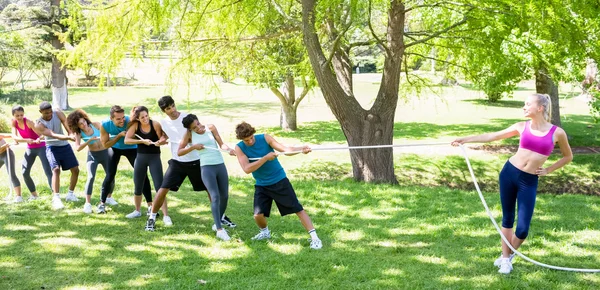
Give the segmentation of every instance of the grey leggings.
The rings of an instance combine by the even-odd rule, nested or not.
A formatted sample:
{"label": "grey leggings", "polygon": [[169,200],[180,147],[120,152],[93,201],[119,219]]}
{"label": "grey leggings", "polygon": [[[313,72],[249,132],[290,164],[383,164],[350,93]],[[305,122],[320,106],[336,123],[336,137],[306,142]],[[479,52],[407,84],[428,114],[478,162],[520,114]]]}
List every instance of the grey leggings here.
{"label": "grey leggings", "polygon": [[221,223],[221,219],[225,212],[228,202],[228,173],[225,164],[221,163],[216,165],[201,165],[201,174],[203,183],[204,183],[211,198],[211,209],[215,225],[217,229],[222,228]]}
{"label": "grey leggings", "polygon": [[[136,195],[142,195],[142,191],[147,175],[148,167],[154,184],[155,192],[159,189],[162,183],[163,179],[163,172],[161,159],[159,154],[152,154],[138,153],[134,165],[134,184],[135,188],[134,193]],[[152,200],[148,201],[146,202],[151,202]]]}
{"label": "grey leggings", "polygon": [[93,184],[95,180],[98,165],[101,164],[106,174],[106,175],[102,184],[101,192],[102,196],[112,193],[114,186],[114,181],[110,185],[109,168],[110,155],[109,153],[111,149],[106,149],[98,151],[88,151],[87,162],[87,180],[85,185],[85,189],[86,195],[92,195],[93,188]]}
{"label": "grey leggings", "polygon": [[[20,182],[17,177],[15,171],[15,156],[12,150],[8,149],[6,151],[1,154],[0,155],[0,168],[5,164],[7,164],[7,173],[8,171],[11,179],[11,182],[13,187],[18,187],[21,185]],[[10,163],[7,159],[7,152],[9,153],[8,158],[10,159]]]}
{"label": "grey leggings", "polygon": [[52,171],[46,156],[46,147],[41,147],[39,148],[27,148],[24,155],[24,159],[22,161],[22,173],[24,181],[30,192],[36,192],[36,186],[30,174],[32,168],[35,161],[37,157],[39,157],[50,188],[52,188],[52,182],[51,184],[52,176]]}

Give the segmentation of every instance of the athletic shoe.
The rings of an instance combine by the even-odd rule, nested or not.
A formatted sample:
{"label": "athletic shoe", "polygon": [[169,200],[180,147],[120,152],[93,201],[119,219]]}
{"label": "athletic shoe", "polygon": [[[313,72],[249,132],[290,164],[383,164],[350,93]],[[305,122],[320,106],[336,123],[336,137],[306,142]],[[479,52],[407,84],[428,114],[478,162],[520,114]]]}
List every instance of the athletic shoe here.
{"label": "athletic shoe", "polygon": [[[500,266],[503,258],[502,253],[499,258],[497,258],[494,262],[494,266],[499,267],[500,267]],[[515,253],[511,254],[510,253],[509,258],[510,262],[512,263],[513,258],[515,257]]]}
{"label": "athletic shoe", "polygon": [[83,212],[87,214],[88,214],[92,213],[92,205],[89,203],[85,203],[83,208]]}
{"label": "athletic shoe", "polygon": [[16,196],[14,200],[15,203],[20,203],[24,201],[22,196]]}
{"label": "athletic shoe", "polygon": [[153,219],[148,219],[145,227],[145,231],[154,231],[155,229],[155,220]]}
{"label": "athletic shoe", "polygon": [[216,232],[217,232],[217,229],[215,224],[212,225],[212,230]]}
{"label": "athletic shoe", "polygon": [[99,204],[97,208],[97,213],[100,214],[104,214],[106,213],[105,204]]}
{"label": "athletic shoe", "polygon": [[139,211],[135,210],[131,213],[126,215],[126,218],[131,218],[129,219],[141,217],[141,213]]}
{"label": "athletic shoe", "polygon": [[230,218],[225,215],[224,214],[221,220],[221,223],[224,225],[229,226],[231,228],[235,228],[236,226],[236,224],[232,222]]}
{"label": "athletic shoe", "polygon": [[65,196],[65,201],[69,201],[76,202],[80,200],[76,197],[74,193],[67,193],[66,198]]}
{"label": "athletic shoe", "polygon": [[163,219],[164,226],[172,226],[173,224],[173,223],[170,217],[168,216],[164,216]]}
{"label": "athletic shoe", "polygon": [[311,239],[310,246],[311,249],[321,249],[322,247],[322,243],[320,239]]}
{"label": "athletic shoe", "polygon": [[501,262],[499,271],[498,272],[502,274],[509,274],[512,270],[513,269],[512,264],[509,258],[503,258]]}
{"label": "athletic shoe", "polygon": [[52,198],[52,205],[53,209],[58,210],[64,208],[64,206],[61,200],[59,195],[54,195]]}
{"label": "athletic shoe", "polygon": [[[152,212],[152,206],[150,206],[148,207],[147,216],[150,216]],[[160,214],[158,211],[156,214],[156,217],[159,217],[160,215]]]}
{"label": "athletic shoe", "polygon": [[40,196],[36,196],[32,195],[28,198],[28,202],[29,201],[37,200],[39,197]]}
{"label": "athletic shoe", "polygon": [[217,231],[216,236],[217,238],[222,240],[225,241],[229,241],[231,239],[226,230],[225,229],[221,229],[223,230]]}
{"label": "athletic shoe", "polygon": [[265,231],[258,231],[260,232],[251,239],[253,240],[259,240],[270,239],[271,237],[271,235],[269,230]]}
{"label": "athletic shoe", "polygon": [[118,205],[118,203],[111,197],[109,197],[107,198],[105,203],[112,206]]}

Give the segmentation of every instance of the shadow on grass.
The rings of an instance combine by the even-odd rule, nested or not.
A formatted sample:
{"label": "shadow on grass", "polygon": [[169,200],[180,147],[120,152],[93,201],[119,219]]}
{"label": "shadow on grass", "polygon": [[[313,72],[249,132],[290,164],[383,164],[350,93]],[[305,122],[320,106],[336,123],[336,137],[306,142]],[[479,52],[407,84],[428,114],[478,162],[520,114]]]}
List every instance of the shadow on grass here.
{"label": "shadow on grass", "polygon": [[24,106],[28,105],[37,104],[43,101],[52,101],[52,94],[51,90],[47,89],[32,89],[30,90],[24,90],[26,91],[16,90],[3,92],[0,95],[0,101],[1,101],[7,104],[18,104]]}
{"label": "shadow on grass", "polygon": [[524,106],[524,102],[521,100],[501,100],[494,102],[492,102],[486,99],[468,99],[462,101],[478,105],[493,107],[510,108],[521,108]]}

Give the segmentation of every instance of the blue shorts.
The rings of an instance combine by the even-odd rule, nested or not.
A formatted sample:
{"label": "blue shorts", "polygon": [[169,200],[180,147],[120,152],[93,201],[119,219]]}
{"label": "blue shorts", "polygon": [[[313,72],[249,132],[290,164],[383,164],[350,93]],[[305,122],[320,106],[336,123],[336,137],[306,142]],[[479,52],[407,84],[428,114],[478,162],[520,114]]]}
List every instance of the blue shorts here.
{"label": "blue shorts", "polygon": [[61,146],[46,146],[46,155],[51,168],[53,169],[60,166],[64,170],[68,170],[79,165],[76,157],[70,145],[65,145]]}

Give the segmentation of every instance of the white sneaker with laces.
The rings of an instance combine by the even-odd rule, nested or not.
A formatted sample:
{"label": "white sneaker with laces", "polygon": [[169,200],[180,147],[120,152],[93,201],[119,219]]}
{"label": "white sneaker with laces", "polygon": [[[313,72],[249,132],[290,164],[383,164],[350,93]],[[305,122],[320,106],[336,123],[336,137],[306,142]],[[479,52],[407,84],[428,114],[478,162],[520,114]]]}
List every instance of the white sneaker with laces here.
{"label": "white sneaker with laces", "polygon": [[[502,253],[499,258],[497,258],[494,262],[494,266],[499,267],[500,267],[501,263],[501,262],[503,258]],[[509,259],[511,262],[511,264],[514,257],[515,257],[515,253],[511,254],[510,253]]]}
{"label": "white sneaker with laces", "polygon": [[61,200],[59,195],[54,195],[52,198],[52,205],[53,209],[58,210],[64,208],[64,205]]}
{"label": "white sneaker with laces", "polygon": [[222,240],[225,241],[230,241],[231,238],[230,237],[225,229],[224,229],[217,231],[216,236],[217,238]]}
{"label": "white sneaker with laces", "polygon": [[106,204],[114,206],[114,205],[118,205],[118,204],[112,197],[108,197],[106,200],[105,204],[106,202]]}
{"label": "white sneaker with laces", "polygon": [[126,215],[126,218],[130,218],[130,219],[134,218],[141,217],[141,213],[139,211],[135,210],[131,213]]}
{"label": "white sneaker with laces", "polygon": [[76,202],[80,200],[76,197],[74,193],[67,193],[66,198],[65,196],[65,201],[69,201]]}
{"label": "white sneaker with laces", "polygon": [[89,203],[85,203],[83,208],[83,212],[87,214],[88,214],[92,213],[92,205]]}
{"label": "white sneaker with laces", "polygon": [[24,201],[22,196],[16,196],[14,200],[15,203],[20,203]]}
{"label": "white sneaker with laces", "polygon": [[311,239],[310,246],[311,249],[321,249],[322,247],[322,241],[319,239]]}
{"label": "white sneaker with laces", "polygon": [[168,216],[164,216],[163,219],[164,226],[172,226],[173,224],[173,223],[170,217]]}
{"label": "white sneaker with laces", "polygon": [[253,240],[259,240],[270,239],[271,237],[270,230],[266,230],[268,231],[261,231],[256,235],[251,239]]}
{"label": "white sneaker with laces", "polygon": [[498,272],[502,274],[509,274],[512,270],[513,269],[512,264],[509,258],[503,258],[500,264],[500,268]]}

